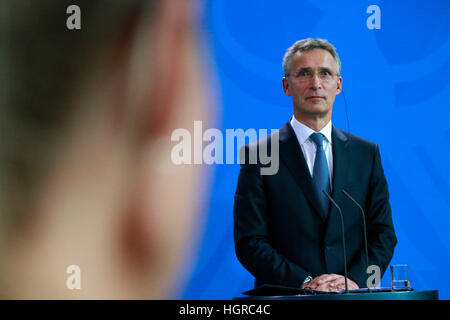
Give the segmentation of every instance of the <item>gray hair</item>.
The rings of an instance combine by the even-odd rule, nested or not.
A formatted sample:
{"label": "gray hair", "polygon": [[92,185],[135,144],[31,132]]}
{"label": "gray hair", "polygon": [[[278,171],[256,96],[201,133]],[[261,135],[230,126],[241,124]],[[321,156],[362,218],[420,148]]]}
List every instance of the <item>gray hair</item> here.
{"label": "gray hair", "polygon": [[335,61],[336,65],[337,73],[340,74],[341,70],[341,62],[338,54],[336,49],[328,40],[319,38],[307,38],[296,42],[290,47],[287,49],[282,61],[283,71],[285,75],[288,75],[291,67],[292,61],[293,56],[298,52],[309,51],[315,49],[322,49],[327,51],[331,54]]}

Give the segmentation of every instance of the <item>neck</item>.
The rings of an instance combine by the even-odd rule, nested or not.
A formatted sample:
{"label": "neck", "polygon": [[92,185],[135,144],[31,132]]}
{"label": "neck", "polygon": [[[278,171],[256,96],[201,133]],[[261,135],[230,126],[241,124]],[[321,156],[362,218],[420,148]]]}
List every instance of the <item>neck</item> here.
{"label": "neck", "polygon": [[324,115],[322,114],[306,114],[294,111],[294,116],[296,120],[317,132],[318,132],[324,128],[328,123],[331,119],[331,112],[328,113]]}

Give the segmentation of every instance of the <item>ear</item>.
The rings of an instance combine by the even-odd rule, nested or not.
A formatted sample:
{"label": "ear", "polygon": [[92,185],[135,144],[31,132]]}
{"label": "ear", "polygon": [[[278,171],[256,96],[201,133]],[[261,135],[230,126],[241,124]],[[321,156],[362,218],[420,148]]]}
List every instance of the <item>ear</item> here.
{"label": "ear", "polygon": [[134,13],[119,27],[117,43],[112,53],[112,63],[111,70],[118,70],[115,76],[113,94],[118,105],[110,112],[114,123],[120,123],[123,119],[125,114],[130,113],[130,107],[137,108],[138,138],[145,141],[168,128],[168,123],[174,111],[174,104],[182,78],[179,65],[183,62],[183,50],[187,36],[190,32],[192,17],[192,10],[188,5],[191,1],[162,1],[157,5],[150,7],[151,12]]}
{"label": "ear", "polygon": [[[136,130],[138,141],[137,158],[142,157],[146,159],[147,153],[157,147],[157,139],[161,136],[166,136],[171,129],[173,115],[181,105],[177,102],[182,87],[183,73],[185,61],[186,45],[190,39],[191,32],[192,10],[188,5],[191,1],[161,1],[150,19],[146,19],[139,26],[133,36],[136,43],[132,44],[131,49],[128,82],[126,86],[128,90],[127,94],[132,102],[137,104],[136,118],[137,124]],[[136,175],[131,178],[137,180],[132,187],[126,204],[121,217],[120,232],[120,242],[125,259],[132,270],[151,271],[150,265],[156,263],[154,260],[157,255],[154,250],[158,240],[155,230],[160,222],[155,220],[147,204],[147,200],[152,193],[148,184],[149,168],[154,163],[160,163],[154,159],[152,164],[150,160],[143,164],[138,162],[133,169]]]}
{"label": "ear", "polygon": [[[155,58],[153,67],[155,80],[150,91],[151,95],[148,100],[146,110],[150,113],[148,126],[144,126],[144,130],[153,130],[158,133],[167,128],[168,121],[171,117],[174,111],[174,103],[180,88],[182,78],[181,65],[183,61],[183,49],[186,41],[186,37],[190,28],[189,14],[191,11],[188,5],[189,1],[163,1],[161,5],[160,17],[157,25],[155,29],[155,35],[154,46]],[[147,136],[152,136],[155,132],[143,133]]]}
{"label": "ear", "polygon": [[135,40],[130,49],[129,73],[126,85],[127,89],[127,96],[132,100],[130,104],[137,104],[138,112],[137,118],[139,127],[139,139],[145,142],[155,136],[159,135],[168,130],[169,122],[175,111],[175,101],[179,93],[183,78],[181,70],[186,58],[182,55],[192,29],[192,9],[189,5],[191,1],[161,1],[155,8],[150,18],[144,14],[142,20],[133,36]]}
{"label": "ear", "polygon": [[336,89],[336,95],[340,94],[342,91],[342,84],[343,80],[341,76],[339,76]]}
{"label": "ear", "polygon": [[284,92],[287,96],[291,96],[289,89],[289,83],[287,77],[283,77],[282,80],[283,90]]}

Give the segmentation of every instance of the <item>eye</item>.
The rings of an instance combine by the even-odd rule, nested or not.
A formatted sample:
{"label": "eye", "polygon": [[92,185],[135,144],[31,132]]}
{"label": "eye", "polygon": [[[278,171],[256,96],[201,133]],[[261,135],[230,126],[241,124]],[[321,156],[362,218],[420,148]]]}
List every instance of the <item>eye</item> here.
{"label": "eye", "polygon": [[321,70],[319,74],[322,76],[330,76],[331,74],[331,72],[327,70]]}
{"label": "eye", "polygon": [[305,70],[302,70],[297,73],[297,77],[308,77],[310,74],[311,73]]}

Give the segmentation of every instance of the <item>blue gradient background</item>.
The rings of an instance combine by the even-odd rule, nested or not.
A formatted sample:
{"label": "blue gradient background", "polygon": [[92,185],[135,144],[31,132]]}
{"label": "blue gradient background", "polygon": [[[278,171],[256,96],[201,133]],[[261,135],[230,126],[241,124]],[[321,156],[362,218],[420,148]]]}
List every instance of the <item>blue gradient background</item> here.
{"label": "blue gradient background", "polygon": [[[391,264],[410,263],[412,286],[418,290],[439,289],[441,299],[450,299],[450,88],[450,1],[355,1],[245,0],[210,0],[205,3],[201,27],[216,74],[220,105],[215,106],[219,119],[215,126],[222,130],[229,128],[278,129],[292,116],[291,99],[283,94],[281,82],[282,75],[281,61],[286,49],[297,40],[308,37],[319,37],[327,39],[337,47],[342,63],[343,86],[347,101],[351,132],[379,144],[386,176],[389,184],[394,223],[398,239],[398,244]],[[186,299],[230,299],[253,287],[253,278],[239,263],[234,253],[233,232],[233,200],[239,169],[239,165],[216,165],[213,169],[212,190],[205,201],[206,210],[203,217],[198,223],[200,230],[199,236],[186,264],[187,280],[175,297]],[[333,115],[333,124],[348,131],[343,94],[336,97]],[[365,10],[374,3],[381,8],[381,30],[369,30],[365,22],[370,15]],[[390,275],[387,271],[382,280],[382,286],[390,286]]]}

